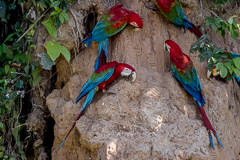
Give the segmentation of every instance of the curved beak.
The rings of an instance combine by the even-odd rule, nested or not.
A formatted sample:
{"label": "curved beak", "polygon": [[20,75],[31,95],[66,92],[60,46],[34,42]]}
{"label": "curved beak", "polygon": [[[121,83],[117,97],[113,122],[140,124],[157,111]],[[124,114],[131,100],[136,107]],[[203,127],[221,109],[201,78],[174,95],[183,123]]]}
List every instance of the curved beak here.
{"label": "curved beak", "polygon": [[134,82],[136,79],[136,72],[134,70],[131,75],[131,80],[130,78],[131,82]]}
{"label": "curved beak", "polygon": [[141,29],[139,28],[134,28],[133,31],[139,31]]}

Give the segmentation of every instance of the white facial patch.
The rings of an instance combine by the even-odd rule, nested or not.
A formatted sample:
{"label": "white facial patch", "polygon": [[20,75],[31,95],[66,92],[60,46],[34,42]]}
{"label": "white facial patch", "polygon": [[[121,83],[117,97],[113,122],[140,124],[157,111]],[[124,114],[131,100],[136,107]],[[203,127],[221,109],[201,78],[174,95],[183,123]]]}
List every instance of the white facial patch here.
{"label": "white facial patch", "polygon": [[135,27],[139,28],[139,27],[136,22],[132,22],[129,24]]}
{"label": "white facial patch", "polygon": [[132,70],[130,70],[130,69],[125,67],[123,71],[121,73],[122,76],[125,77],[130,76],[132,74]]}

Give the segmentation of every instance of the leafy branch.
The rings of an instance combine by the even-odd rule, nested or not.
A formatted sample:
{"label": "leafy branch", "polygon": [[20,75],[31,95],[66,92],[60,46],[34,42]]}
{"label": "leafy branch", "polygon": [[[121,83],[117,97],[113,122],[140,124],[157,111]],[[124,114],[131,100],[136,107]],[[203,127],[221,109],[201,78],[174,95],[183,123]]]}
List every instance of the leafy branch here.
{"label": "leafy branch", "polygon": [[225,36],[226,30],[230,33],[231,37],[235,40],[236,40],[238,36],[239,38],[239,33],[238,33],[240,30],[240,24],[236,23],[233,19],[237,17],[236,15],[232,16],[227,20],[229,21],[224,21],[221,17],[213,18],[214,17],[209,17],[204,20],[206,20],[206,24],[207,26],[211,26],[211,28],[215,31],[217,31],[217,33],[223,36]]}
{"label": "leafy branch", "polygon": [[220,75],[223,79],[224,78],[229,75],[234,76],[232,75],[240,76],[240,71],[239,73],[240,67],[240,58],[235,58],[233,59],[229,58],[225,51],[222,49],[220,49],[216,46],[210,43],[209,43],[208,39],[206,35],[203,35],[200,40],[195,42],[191,47],[190,52],[192,53],[196,53],[197,51],[200,53],[198,57],[200,58],[200,62],[202,62],[206,60],[208,61],[208,70],[211,71],[213,70],[214,66],[216,67],[216,71],[220,71]]}

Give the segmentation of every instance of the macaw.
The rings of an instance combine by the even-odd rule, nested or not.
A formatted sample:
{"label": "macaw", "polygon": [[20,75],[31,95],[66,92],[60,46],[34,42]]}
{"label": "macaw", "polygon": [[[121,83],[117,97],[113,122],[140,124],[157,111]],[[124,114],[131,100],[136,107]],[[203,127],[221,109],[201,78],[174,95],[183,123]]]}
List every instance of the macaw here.
{"label": "macaw", "polygon": [[[231,78],[235,78],[235,79],[240,87],[240,77],[237,77],[235,74],[231,75],[230,74],[225,77],[226,78],[222,78],[218,75],[220,75],[220,71],[217,71],[216,68],[216,64],[213,68],[213,70],[211,71],[208,70],[207,75],[208,78],[213,77],[211,76],[219,78],[222,80],[227,81],[233,79]],[[223,59],[234,59],[240,57],[240,55],[238,54],[233,53],[229,52],[223,52]]]}
{"label": "macaw", "polygon": [[97,91],[101,90],[105,93],[107,93],[106,89],[106,85],[110,84],[111,83],[120,75],[124,77],[128,77],[131,78],[131,82],[134,82],[136,79],[136,74],[135,69],[131,66],[127,64],[123,63],[119,63],[115,61],[113,61],[103,65],[95,72],[93,74],[84,85],[82,88],[80,93],[76,100],[76,104],[83,96],[87,95],[87,97],[79,114],[72,126],[60,145],[59,150],[64,143],[69,135],[76,124],[76,123],[84,113],[85,109],[89,106],[94,96]]}
{"label": "macaw", "polygon": [[98,51],[98,56],[95,62],[94,71],[95,71],[102,65],[106,63],[106,59],[108,56],[108,45],[109,41],[108,38],[114,35],[115,35],[121,31],[129,24],[138,29],[143,27],[143,23],[141,19],[138,14],[129,10],[121,8],[124,4],[118,4],[114,6],[113,6],[109,11],[105,13],[98,23],[97,23],[92,32],[92,35],[86,39],[81,42],[82,43],[88,43],[88,48],[93,40],[94,41],[99,42]]}
{"label": "macaw", "polygon": [[199,40],[202,35],[201,31],[193,24],[190,22],[184,14],[180,0],[156,0],[156,4],[154,6],[150,6],[144,5],[149,9],[150,9],[154,11],[158,11],[175,24],[176,26],[183,27],[185,32],[186,32],[186,29],[188,29],[195,34],[195,35]]}
{"label": "macaw", "polygon": [[164,44],[165,44],[165,48],[170,54],[171,68],[173,75],[180,84],[189,93],[197,103],[198,104],[198,108],[202,116],[203,123],[206,128],[208,132],[211,145],[214,151],[214,146],[211,132],[213,133],[221,147],[223,148],[223,146],[216,132],[213,128],[205,112],[203,106],[204,108],[205,101],[203,95],[202,96],[201,85],[198,76],[192,61],[191,60],[187,55],[183,53],[181,49],[175,42],[171,40],[167,40]]}

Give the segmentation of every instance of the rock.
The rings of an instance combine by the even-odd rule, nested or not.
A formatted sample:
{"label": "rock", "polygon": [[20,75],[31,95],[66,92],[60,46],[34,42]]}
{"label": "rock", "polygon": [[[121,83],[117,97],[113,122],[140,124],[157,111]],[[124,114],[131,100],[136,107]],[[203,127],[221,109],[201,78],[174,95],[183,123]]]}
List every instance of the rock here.
{"label": "rock", "polygon": [[[93,43],[90,48],[84,49],[72,60],[71,67],[66,71],[62,72],[57,81],[58,83],[63,82],[63,88],[59,87],[46,97],[46,101],[47,105],[56,124],[54,128],[55,138],[52,150],[52,159],[70,160],[75,159],[99,159],[103,160],[122,159],[126,160],[165,159],[207,159],[212,160],[239,159],[240,147],[240,140],[239,95],[236,84],[231,82],[227,84],[214,80],[209,81],[206,77],[206,63],[200,63],[198,56],[189,53],[190,46],[196,41],[195,36],[188,31],[185,33],[161,16],[154,14],[146,9],[143,5],[142,1],[136,0],[129,1],[123,0],[124,7],[130,9],[137,11],[143,19],[144,25],[143,29],[138,32],[132,32],[131,27],[127,27],[122,33],[110,39],[109,57],[109,61],[115,60],[130,64],[136,69],[137,75],[137,82],[131,83],[122,78],[119,79],[109,87],[108,91],[116,93],[116,95],[105,95],[101,93],[97,94],[85,113],[77,123],[75,128],[72,132],[62,148],[58,152],[58,147],[79,113],[84,102],[85,98],[76,104],[75,101],[82,87],[93,72],[93,68],[97,52],[97,44]],[[163,50],[163,44],[166,39],[171,39],[177,42],[184,52],[190,56],[194,63],[200,78],[206,103],[205,110],[213,126],[217,132],[224,146],[224,149],[219,146],[214,137],[214,143],[216,150],[211,149],[206,129],[203,125],[200,115],[192,98],[179,85],[170,73],[169,54]],[[107,0],[97,0],[93,1],[89,1],[88,5],[83,6],[75,4],[72,9],[77,14],[82,15],[81,8],[85,10],[92,6],[93,2],[97,4],[96,12],[101,13],[103,9],[108,9],[113,4],[107,4]],[[229,39],[224,42],[223,39],[218,39],[217,43],[223,46],[229,42],[234,42]],[[191,11],[195,8],[199,1],[194,1],[193,6],[186,9]],[[61,63],[61,69],[69,65]],[[187,4],[192,1],[186,1]]]}

